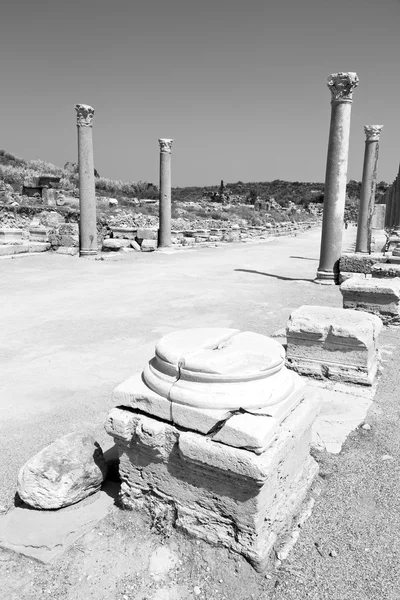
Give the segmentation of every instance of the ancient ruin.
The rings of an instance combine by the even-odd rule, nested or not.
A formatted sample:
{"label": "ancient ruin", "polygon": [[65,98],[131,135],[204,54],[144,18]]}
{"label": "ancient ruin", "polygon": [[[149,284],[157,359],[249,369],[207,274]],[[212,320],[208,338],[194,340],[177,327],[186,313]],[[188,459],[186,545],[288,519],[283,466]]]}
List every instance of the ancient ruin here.
{"label": "ancient ruin", "polygon": [[79,253],[81,257],[96,255],[97,251],[96,199],[95,194],[95,184],[92,133],[94,110],[91,106],[83,104],[77,104],[75,108],[77,113],[78,143],[79,181],[80,215],[79,225],[80,241],[80,246]]}
{"label": "ancient ruin", "polygon": [[350,121],[353,92],[360,82],[356,73],[345,73],[341,72],[330,75],[327,84],[331,92],[331,118],[325,182],[324,205],[321,239],[320,260],[316,279],[317,283],[331,284],[338,283],[339,269],[339,260],[341,253],[342,235],[343,231],[347,168],[350,127]]}
{"label": "ancient ruin", "polygon": [[171,244],[171,152],[173,140],[171,139],[159,139],[160,151],[160,177],[159,200],[159,238],[158,243],[159,247],[169,247]]}
{"label": "ancient ruin", "polygon": [[365,253],[371,251],[372,221],[375,199],[376,176],[379,151],[379,140],[383,125],[365,125],[364,129],[366,137],[361,192],[359,206],[359,212],[357,229],[356,252],[361,252]]}
{"label": "ancient ruin", "polygon": [[285,353],[283,347],[273,339],[254,333],[222,328],[199,328],[169,334],[157,341],[154,358],[145,366],[143,373],[138,373],[114,389],[113,399],[116,406],[109,415],[105,428],[117,444],[120,459],[121,501],[125,508],[145,508],[151,514],[163,515],[166,520],[194,536],[226,546],[248,558],[259,571],[268,566],[275,543],[290,532],[290,524],[308,493],[318,468],[310,453],[311,429],[319,404],[318,394],[309,391],[306,395],[300,377],[284,367]]}

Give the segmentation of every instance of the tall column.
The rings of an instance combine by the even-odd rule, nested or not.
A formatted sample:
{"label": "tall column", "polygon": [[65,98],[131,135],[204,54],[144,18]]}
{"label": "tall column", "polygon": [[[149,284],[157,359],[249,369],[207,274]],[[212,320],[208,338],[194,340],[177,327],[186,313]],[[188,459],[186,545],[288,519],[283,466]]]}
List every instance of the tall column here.
{"label": "tall column", "polygon": [[333,284],[338,282],[339,266],[344,220],[344,214],[346,191],[346,185],[352,94],[359,81],[357,74],[352,72],[346,73],[340,72],[329,76],[327,83],[332,95],[331,104],[331,118],[326,169],[323,218],[319,267],[317,273],[316,283]]}
{"label": "tall column", "polygon": [[371,222],[375,199],[377,164],[379,152],[379,139],[383,126],[379,125],[365,125],[364,129],[366,137],[361,190],[359,205],[357,235],[355,252],[365,253],[370,252],[371,240]]}
{"label": "tall column", "polygon": [[95,196],[95,186],[92,131],[93,123],[94,109],[90,106],[82,104],[77,104],[75,108],[77,112],[78,144],[79,182],[80,214],[80,256],[97,255],[96,201]]}
{"label": "tall column", "polygon": [[171,151],[173,140],[171,139],[159,139],[160,151],[160,178],[159,201],[159,247],[169,247],[171,244]]}
{"label": "tall column", "polygon": [[390,212],[388,222],[388,226],[390,230],[392,230],[394,225],[395,209],[395,194],[396,178],[392,183],[390,189]]}
{"label": "tall column", "polygon": [[393,225],[393,233],[398,236],[400,236],[400,165],[399,167],[399,171],[396,178],[394,186],[394,204]]}

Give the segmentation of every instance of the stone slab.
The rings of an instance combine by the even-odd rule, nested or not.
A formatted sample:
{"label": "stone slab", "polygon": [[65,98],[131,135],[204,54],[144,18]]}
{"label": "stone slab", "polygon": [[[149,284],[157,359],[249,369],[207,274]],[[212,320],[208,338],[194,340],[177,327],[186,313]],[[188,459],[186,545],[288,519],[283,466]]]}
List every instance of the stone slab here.
{"label": "stone slab", "polygon": [[343,298],[343,307],[347,309],[353,309],[361,311],[365,311],[379,316],[384,323],[398,322],[400,318],[400,278],[391,279],[385,278],[371,278],[366,280],[356,279],[350,279],[341,284],[340,288]]}
{"label": "stone slab", "polygon": [[110,508],[113,504],[117,491],[116,484],[107,483],[102,490],[93,496],[79,503],[67,508],[56,510],[36,510],[22,507],[14,508],[5,515],[0,517],[0,547],[4,548],[48,564],[59,556],[83,535],[92,529],[102,519],[107,515]]}
{"label": "stone slab", "polygon": [[337,385],[330,388],[324,388],[316,382],[306,386],[306,394],[311,387],[318,387],[322,401],[320,409],[312,428],[312,446],[319,451],[323,450],[334,454],[338,454],[347,438],[365,419],[368,411],[372,404],[375,393],[375,388],[363,389],[364,394],[360,394],[358,386],[345,385],[341,387]]}
{"label": "stone slab", "polygon": [[50,250],[51,246],[50,243],[40,242],[35,242],[31,241],[29,242],[25,242],[21,244],[9,245],[0,245],[0,256],[5,257],[19,254],[23,254],[43,252]]}
{"label": "stone slab", "polygon": [[158,231],[156,230],[143,228],[139,228],[138,230],[137,228],[137,233],[136,238],[139,240],[157,240],[158,238]]}
{"label": "stone slab", "polygon": [[118,238],[124,239],[135,240],[137,235],[137,228],[121,227],[110,227],[110,228],[113,233],[113,238],[120,239]]}
{"label": "stone slab", "polygon": [[358,311],[316,306],[303,306],[293,312],[290,317],[286,327],[287,343],[287,353],[286,362],[288,367],[306,375],[311,376],[371,385],[376,375],[378,366],[377,353],[377,339],[382,327],[382,321],[375,315]]}
{"label": "stone slab", "polygon": [[355,253],[348,253],[340,255],[339,268],[340,272],[365,273],[371,274],[372,270],[372,266],[377,263],[382,263],[387,262],[387,259],[383,253],[380,252],[371,254]]}

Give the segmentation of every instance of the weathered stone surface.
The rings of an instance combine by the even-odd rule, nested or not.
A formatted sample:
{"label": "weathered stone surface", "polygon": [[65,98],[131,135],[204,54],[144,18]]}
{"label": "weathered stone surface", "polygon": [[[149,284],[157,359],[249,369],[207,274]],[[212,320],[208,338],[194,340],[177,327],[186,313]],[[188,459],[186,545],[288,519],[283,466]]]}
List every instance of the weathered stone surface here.
{"label": "weathered stone surface", "polygon": [[339,282],[340,284],[349,279],[353,277],[356,277],[364,279],[366,278],[367,274],[363,273],[356,273],[344,272],[340,272],[339,277]]}
{"label": "weathered stone surface", "polygon": [[[120,457],[120,473],[122,478],[121,501],[126,508],[144,508],[158,511],[180,528],[194,536],[215,543],[222,544],[246,556],[259,571],[265,568],[277,537],[289,528],[292,519],[299,510],[318,468],[315,462],[309,455],[311,429],[319,404],[319,396],[311,394],[306,400],[302,401],[283,423],[275,440],[268,450],[259,455],[215,441],[209,437],[188,431],[183,432],[172,425],[138,414],[129,413],[128,420],[135,420],[134,435],[129,439],[115,437]],[[113,410],[123,412],[123,408]]]}
{"label": "weathered stone surface", "polygon": [[159,233],[155,230],[142,228],[137,229],[137,234],[136,236],[138,240],[157,240],[158,234]]}
{"label": "weathered stone surface", "polygon": [[372,273],[373,278],[389,278],[400,277],[400,265],[396,264],[388,263],[380,264],[380,263],[373,266]]}
{"label": "weathered stone surface", "polygon": [[301,373],[312,376],[337,380],[341,380],[371,385],[376,375],[378,365],[377,354],[377,338],[382,328],[382,321],[377,316],[358,311],[316,306],[303,306],[292,313],[287,324],[286,332],[287,338],[287,366]]}
{"label": "weathered stone surface", "polygon": [[140,252],[141,250],[141,248],[139,244],[134,240],[130,240],[130,247],[134,249],[135,251]]}
{"label": "weathered stone surface", "polygon": [[149,239],[145,238],[147,239],[143,239],[141,246],[141,251],[144,252],[148,252],[155,251],[157,248],[157,240],[155,239]]}
{"label": "weathered stone surface", "polygon": [[61,246],[56,249],[56,253],[58,254],[74,256],[78,254],[79,252],[79,247],[77,246],[69,246],[71,247],[65,246]]}
{"label": "weathered stone surface", "polygon": [[388,261],[388,257],[386,257],[380,252],[372,254],[364,254],[360,253],[344,254],[340,256],[339,266],[340,272],[362,273],[371,274],[373,265],[377,263],[384,263]]}
{"label": "weathered stone surface", "polygon": [[284,349],[277,341],[258,334],[225,328],[206,328],[170,333],[156,343],[155,356],[146,366],[142,374],[138,374],[114,389],[113,400],[118,406],[112,410],[106,424],[106,430],[115,440],[120,454],[121,500],[128,509],[141,507],[158,512],[189,533],[214,543],[221,543],[249,558],[258,570],[265,567],[277,537],[289,527],[304,498],[317,471],[317,465],[310,456],[311,429],[320,401],[318,392],[311,391],[305,397],[303,383],[298,375],[284,368]]}
{"label": "weathered stone surface", "polygon": [[103,240],[102,250],[105,251],[118,251],[122,249],[124,247],[129,247],[130,245],[130,241],[128,240],[122,239],[108,238]]}
{"label": "weathered stone surface", "polygon": [[42,227],[39,226],[35,227],[31,225],[29,229],[29,236],[32,241],[47,242],[49,238],[46,228]]}
{"label": "weathered stone surface", "polygon": [[18,244],[22,243],[22,235],[23,231],[19,229],[13,228],[0,228],[0,244]]}
{"label": "weathered stone surface", "polygon": [[364,280],[356,279],[350,279],[343,283],[340,288],[343,298],[343,307],[367,312],[378,315],[384,323],[397,322],[400,317],[400,279],[396,278],[390,280],[386,278],[372,278]]}
{"label": "weathered stone surface", "polygon": [[92,435],[85,433],[71,433],[55,441],[25,463],[18,475],[17,491],[22,500],[34,508],[45,509],[54,509],[74,504],[99,490],[103,482],[107,470],[105,460],[101,448]]}
{"label": "weathered stone surface", "polygon": [[135,239],[137,235],[137,228],[123,227],[119,227],[113,226],[112,225],[111,230],[113,233],[113,238],[116,239],[124,239],[135,240]]}

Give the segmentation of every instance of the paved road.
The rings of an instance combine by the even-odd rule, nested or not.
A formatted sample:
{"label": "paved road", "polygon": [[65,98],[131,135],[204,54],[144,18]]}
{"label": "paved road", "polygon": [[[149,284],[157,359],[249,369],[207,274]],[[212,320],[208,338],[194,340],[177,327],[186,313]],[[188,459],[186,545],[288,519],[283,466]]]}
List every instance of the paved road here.
{"label": "paved road", "polygon": [[[298,236],[257,244],[240,244],[168,254],[128,254],[119,262],[102,262],[47,254],[0,262],[2,307],[0,318],[2,337],[0,349],[0,450],[2,458],[0,472],[0,504],[8,505],[13,501],[16,473],[25,460],[58,436],[82,427],[94,427],[104,447],[112,445],[101,427],[110,407],[110,394],[113,387],[141,367],[152,354],[155,340],[165,333],[178,328],[201,326],[232,326],[269,334],[284,326],[291,311],[303,304],[342,306],[339,288],[319,286],[312,283],[318,263],[319,229]],[[398,329],[386,329],[381,335],[385,368],[372,409],[366,418],[372,429],[359,429],[352,434],[339,455],[318,454],[323,482],[322,492],[289,560],[284,562],[269,592],[260,579],[261,598],[279,600],[311,598],[317,600],[400,600],[400,540],[399,536],[400,458],[398,375],[400,364]],[[350,245],[355,229],[345,231],[346,245]]]}

